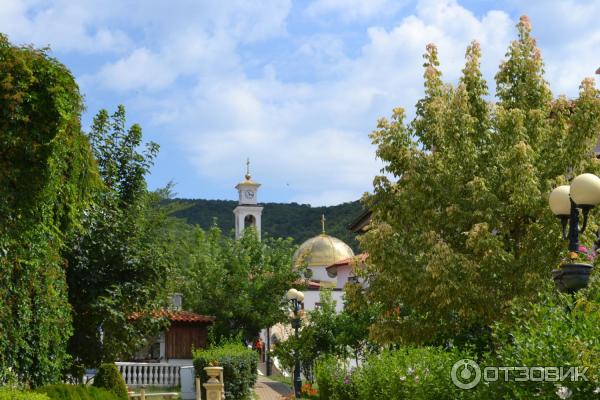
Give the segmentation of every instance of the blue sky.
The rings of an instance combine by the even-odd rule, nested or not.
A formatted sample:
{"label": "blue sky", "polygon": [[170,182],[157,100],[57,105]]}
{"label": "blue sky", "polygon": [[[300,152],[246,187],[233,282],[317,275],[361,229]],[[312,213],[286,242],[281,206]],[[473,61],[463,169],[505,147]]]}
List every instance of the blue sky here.
{"label": "blue sky", "polygon": [[536,0],[523,1],[383,0],[317,0],[292,2],[288,0],[161,0],[1,0],[0,5],[0,29],[13,43],[52,47],[53,54],[72,70],[86,98],[85,127],[100,108],[115,109],[117,104],[126,105],[129,123],[140,122],[146,138],[158,142],[162,149],[149,178],[150,188],[162,187],[172,179],[180,197],[236,199],[235,184],[243,178],[246,156],[251,158],[253,178],[262,183],[259,201],[296,202],[320,205],[355,200],[372,187],[372,180],[381,167],[368,137],[378,118],[389,115],[394,107],[403,106],[412,116],[414,105],[422,93],[422,52],[429,41],[438,45],[445,81],[455,83],[462,67],[465,48],[472,39],[480,40],[483,51],[483,71],[493,90],[493,75],[515,33],[514,26],[522,14],[528,14],[546,63],[546,76],[555,94],[576,95],[579,83],[600,65],[600,1]]}

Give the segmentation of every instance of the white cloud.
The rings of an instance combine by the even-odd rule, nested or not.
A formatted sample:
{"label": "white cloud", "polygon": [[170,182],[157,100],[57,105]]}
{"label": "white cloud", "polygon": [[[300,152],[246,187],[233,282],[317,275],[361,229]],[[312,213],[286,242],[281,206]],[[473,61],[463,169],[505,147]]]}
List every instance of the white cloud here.
{"label": "white cloud", "polygon": [[306,13],[313,17],[328,14],[339,14],[345,21],[351,21],[363,19],[369,19],[382,14],[393,14],[403,5],[401,1],[397,0],[314,0],[306,9]]}
{"label": "white cloud", "polygon": [[126,92],[131,90],[140,89],[155,90],[164,88],[173,83],[176,77],[176,74],[172,67],[166,63],[158,54],[152,52],[145,48],[138,48],[125,58],[119,60],[115,63],[103,66],[99,72],[97,78],[104,87],[117,91]]}
{"label": "white cloud", "polygon": [[[389,115],[393,107],[404,106],[411,115],[415,103],[422,94],[422,54],[427,43],[434,42],[438,47],[445,81],[456,82],[463,66],[465,48],[472,39],[480,40],[483,52],[482,69],[493,93],[493,78],[510,42],[516,35],[514,26],[520,13],[529,13],[547,64],[548,78],[554,91],[575,95],[579,81],[599,67],[597,56],[600,52],[600,3],[592,1],[516,2],[509,8],[517,13],[495,10],[472,12],[453,0],[423,0],[403,16],[392,16],[390,1],[317,0],[293,16],[290,1],[184,1],[175,3],[148,0],[112,1],[99,6],[91,2],[66,10],[66,0],[26,2],[11,0],[0,3],[0,27],[27,42],[47,39],[54,47],[84,54],[92,52],[110,53],[80,78],[88,98],[124,102],[152,139],[164,145],[158,168],[181,184],[177,191],[188,197],[216,197],[215,192],[235,195],[232,186],[242,177],[245,157],[251,157],[255,178],[263,183],[261,200],[309,202],[316,205],[353,200],[372,187],[372,179],[381,168],[367,134],[374,128],[378,117]],[[326,25],[338,16],[346,22],[343,27]],[[301,23],[314,24],[315,30],[302,31]]]}
{"label": "white cloud", "polygon": [[53,2],[41,0],[4,0],[0,5],[0,29],[7,34],[12,41],[18,43],[32,43],[39,47],[50,46],[56,51],[89,53],[104,52],[120,52],[128,48],[131,44],[130,39],[122,29],[107,26],[107,20],[112,6],[108,1],[99,6],[97,1],[85,0],[75,2],[64,0],[58,0]]}

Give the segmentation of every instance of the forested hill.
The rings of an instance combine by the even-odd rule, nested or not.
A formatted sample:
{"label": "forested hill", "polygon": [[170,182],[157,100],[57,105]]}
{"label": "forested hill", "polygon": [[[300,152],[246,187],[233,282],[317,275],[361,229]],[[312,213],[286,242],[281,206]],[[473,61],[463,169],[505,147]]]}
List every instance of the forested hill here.
{"label": "forested hill", "polygon": [[[348,224],[354,221],[362,212],[362,207],[358,200],[333,206],[321,207],[312,207],[306,204],[289,203],[263,203],[264,208],[262,216],[262,233],[274,237],[292,237],[296,243],[300,244],[307,239],[321,233],[321,215],[324,214],[326,219],[326,231],[329,235],[334,236],[344,241],[356,251],[357,245],[355,234],[347,229]],[[234,228],[234,220],[233,209],[237,206],[237,201],[219,200],[187,199],[173,199],[167,201],[180,203],[170,215],[183,219],[190,224],[196,224],[205,229],[209,228],[215,219],[224,232],[231,232]]]}

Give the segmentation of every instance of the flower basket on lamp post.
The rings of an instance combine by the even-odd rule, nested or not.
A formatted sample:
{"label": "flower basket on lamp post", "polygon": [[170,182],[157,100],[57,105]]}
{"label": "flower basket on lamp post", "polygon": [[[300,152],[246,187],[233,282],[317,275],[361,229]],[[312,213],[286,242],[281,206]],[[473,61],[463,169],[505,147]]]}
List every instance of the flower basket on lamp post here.
{"label": "flower basket on lamp post", "polygon": [[593,266],[589,264],[570,263],[568,264],[562,264],[559,268],[552,271],[553,278],[556,286],[559,291],[565,293],[574,293],[579,290],[587,287],[589,282],[590,276]]}

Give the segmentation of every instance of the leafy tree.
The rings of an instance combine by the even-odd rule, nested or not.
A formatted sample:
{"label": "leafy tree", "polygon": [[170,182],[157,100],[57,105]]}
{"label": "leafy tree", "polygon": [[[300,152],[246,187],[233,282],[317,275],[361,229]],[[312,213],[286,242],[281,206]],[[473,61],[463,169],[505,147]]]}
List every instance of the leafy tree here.
{"label": "leafy tree", "polygon": [[214,227],[206,231],[199,228],[194,229],[191,240],[184,245],[189,257],[181,261],[177,280],[179,289],[184,295],[184,304],[186,308],[202,314],[207,314],[217,316],[213,331],[216,338],[236,336],[241,333],[245,339],[254,339],[262,328],[268,327],[286,319],[284,294],[300,276],[292,267],[293,247],[290,240],[266,238],[261,242],[253,230],[247,228],[239,241],[223,235],[218,227]]}
{"label": "leafy tree", "polygon": [[[355,303],[360,297],[355,293],[351,299],[346,298],[345,307],[340,313],[336,312],[336,303],[333,299],[330,291],[320,291],[320,307],[307,312],[298,339],[293,335],[283,342],[276,345],[273,353],[279,360],[285,369],[293,371],[295,353],[299,355],[303,372],[308,379],[312,381],[315,361],[326,356],[346,359],[353,357],[358,365],[371,352],[377,348],[368,339],[368,330],[374,315],[374,308]],[[352,292],[360,290],[358,284],[347,284],[345,290]]]}
{"label": "leafy tree", "polygon": [[70,243],[70,249],[66,256],[69,262],[67,277],[69,288],[69,298],[74,314],[74,334],[69,343],[69,350],[77,363],[89,366],[96,366],[102,361],[114,361],[116,357],[128,355],[140,345],[148,334],[161,327],[163,321],[152,317],[152,312],[163,305],[166,294],[166,282],[171,261],[169,242],[159,233],[164,232],[166,217],[158,207],[159,198],[147,192],[145,178],[159,147],[150,141],[143,152],[137,151],[143,141],[141,129],[138,124],[125,129],[125,108],[120,106],[110,118],[106,110],[101,110],[94,119],[92,129],[89,135],[104,187],[95,193],[94,202],[86,211],[83,228]]}
{"label": "leafy tree", "polygon": [[66,67],[48,55],[46,51],[27,47],[16,47],[10,44],[5,36],[0,36],[0,158],[0,386],[7,375],[34,386],[58,380],[63,367],[69,360],[66,350],[66,342],[71,333],[71,317],[67,299],[64,261],[59,254],[64,243],[79,225],[82,210],[88,202],[90,192],[99,184],[88,141],[80,128],[80,116],[83,106],[81,96],[75,80]]}
{"label": "leafy tree", "polygon": [[365,200],[373,212],[373,229],[362,237],[362,246],[369,254],[367,298],[373,303],[381,305],[381,311],[372,329],[372,336],[381,342],[441,343],[475,341],[489,334],[489,327],[494,321],[506,318],[514,299],[523,298],[533,301],[538,294],[552,289],[550,270],[559,263],[560,227],[547,207],[547,196],[554,187],[583,172],[600,172],[600,166],[592,150],[600,131],[600,98],[592,79],[583,80],[578,99],[554,98],[543,76],[543,63],[526,16],[517,24],[518,39],[512,42],[496,77],[496,103],[486,101],[487,87],[479,69],[480,47],[475,41],[467,49],[465,66],[457,88],[442,83],[436,46],[428,44],[425,56],[425,97],[417,103],[415,119],[409,124],[404,124],[404,110],[395,109],[391,120],[381,119],[372,135],[379,157],[385,162],[384,175],[375,178],[373,195]]}

